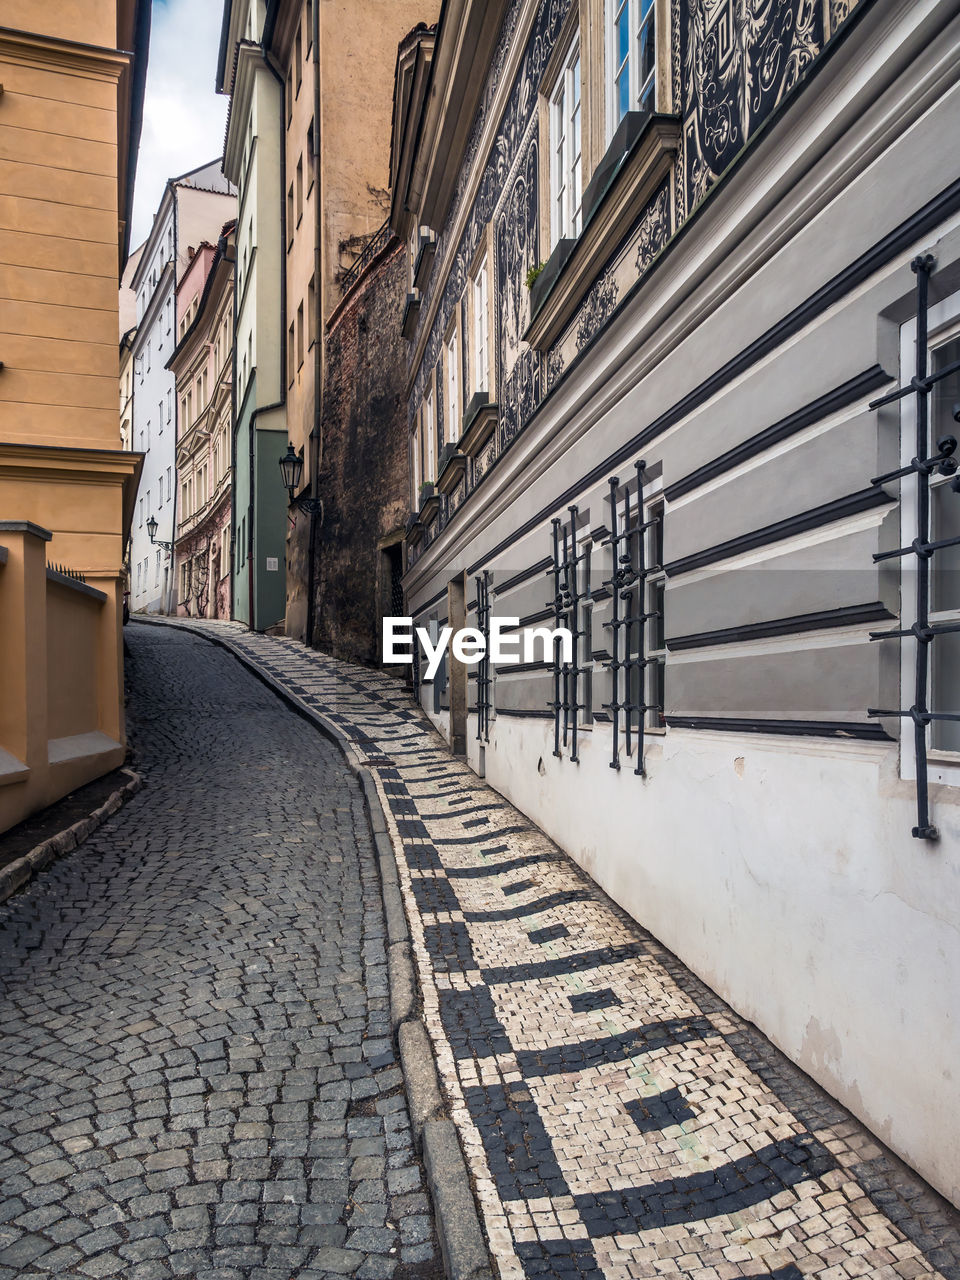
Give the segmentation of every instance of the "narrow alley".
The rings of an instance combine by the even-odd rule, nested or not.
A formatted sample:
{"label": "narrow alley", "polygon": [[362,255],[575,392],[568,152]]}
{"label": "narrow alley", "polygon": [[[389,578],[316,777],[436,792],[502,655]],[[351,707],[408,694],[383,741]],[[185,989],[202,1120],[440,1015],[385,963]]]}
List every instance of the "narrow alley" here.
{"label": "narrow alley", "polygon": [[[960,1279],[960,1232],[955,1211],[608,898],[549,839],[450,754],[395,679],[232,624],[189,622],[127,627],[132,732],[145,789],[89,841],[0,907],[7,1055],[0,1072],[0,1279],[55,1275],[264,1280],[353,1275],[363,1280],[433,1277],[444,1272],[392,1037],[383,894],[358,770],[366,773],[396,857],[423,1012],[447,1108],[463,1149],[492,1261],[502,1280],[557,1276],[615,1280],[660,1276],[911,1280],[918,1276]],[[318,730],[339,737],[349,762]]]}
{"label": "narrow alley", "polygon": [[0,907],[0,1015],[5,1041],[0,1073],[0,1278],[61,1275],[150,1280],[185,1274],[202,1280],[354,1273],[363,1280],[437,1275],[432,1226],[391,1039],[381,890],[360,788],[336,749],[223,652],[183,632],[127,628],[131,731],[145,788],[90,840]]}

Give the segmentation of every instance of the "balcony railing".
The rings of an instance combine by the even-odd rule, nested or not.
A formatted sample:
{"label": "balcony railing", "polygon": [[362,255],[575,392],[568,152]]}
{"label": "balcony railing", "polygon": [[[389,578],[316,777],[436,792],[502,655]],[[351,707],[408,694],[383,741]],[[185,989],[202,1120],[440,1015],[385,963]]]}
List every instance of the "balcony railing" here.
{"label": "balcony railing", "polygon": [[388,219],[381,226],[372,236],[357,259],[341,276],[342,288],[344,295],[351,289],[366,268],[373,260],[388,244],[393,234]]}

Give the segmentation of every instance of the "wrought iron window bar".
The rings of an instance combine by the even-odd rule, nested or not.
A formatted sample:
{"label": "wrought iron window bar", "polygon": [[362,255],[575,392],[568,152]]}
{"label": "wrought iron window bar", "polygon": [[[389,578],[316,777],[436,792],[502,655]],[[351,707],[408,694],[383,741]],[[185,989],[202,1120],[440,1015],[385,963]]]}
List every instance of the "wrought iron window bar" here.
{"label": "wrought iron window bar", "polygon": [[[647,610],[645,584],[649,575],[661,567],[647,564],[645,537],[647,531],[660,523],[660,515],[644,521],[644,476],[646,465],[642,459],[636,463],[636,514],[631,514],[631,497],[629,485],[621,489],[619,477],[609,477],[610,530],[606,542],[612,553],[612,573],[602,584],[610,589],[612,597],[612,620],[604,625],[612,630],[612,658],[605,664],[612,674],[612,698],[605,708],[610,711],[613,727],[611,769],[620,770],[620,714],[624,716],[626,754],[631,755],[635,735],[637,754],[634,774],[645,777],[644,748],[645,715],[650,711],[662,712],[661,705],[646,702],[646,667],[658,661],[647,657],[647,623],[661,616],[661,610]],[[631,683],[636,686],[636,701],[631,694]],[[622,494],[623,516],[619,512]]]}
{"label": "wrought iron window bar", "polygon": [[552,522],[552,566],[546,571],[553,576],[554,598],[546,603],[554,608],[555,628],[565,627],[570,631],[572,638],[571,662],[561,662],[561,646],[559,640],[554,641],[551,657],[555,696],[547,704],[554,716],[554,756],[560,758],[569,744],[571,762],[579,763],[578,746],[579,713],[583,708],[580,698],[584,669],[581,665],[581,640],[585,633],[581,625],[580,607],[582,600],[590,598],[589,591],[580,591],[580,565],[589,559],[591,552],[589,545],[579,552],[577,548],[577,532],[578,507],[569,506],[570,520],[569,528],[557,517]]}
{"label": "wrought iron window bar", "polygon": [[488,570],[484,570],[483,574],[475,577],[477,596],[477,628],[484,637],[484,651],[478,665],[477,680],[477,741],[489,742],[489,730],[490,710],[492,703],[489,653],[490,643],[490,619],[491,613],[489,580],[490,574]]}
{"label": "wrought iron window bar", "polygon": [[916,655],[913,705],[907,709],[867,709],[870,718],[895,717],[913,721],[916,771],[917,825],[911,828],[914,839],[938,840],[940,831],[932,824],[929,809],[927,740],[928,725],[940,721],[960,722],[960,713],[934,712],[928,706],[929,688],[930,646],[939,635],[960,631],[960,623],[930,624],[930,561],[937,551],[960,544],[960,537],[930,540],[930,476],[935,472],[955,476],[949,486],[960,495],[956,437],[946,435],[937,442],[936,453],[930,453],[929,428],[929,397],[935,385],[960,368],[960,361],[952,362],[934,374],[928,374],[929,279],[935,268],[935,259],[930,254],[917,256],[910,265],[916,277],[916,373],[909,384],[869,403],[872,410],[914,395],[916,399],[916,452],[908,465],[873,478],[870,483],[878,487],[914,475],[917,479],[917,537],[907,546],[873,555],[874,562],[915,555],[917,559],[916,620],[911,627],[871,632],[871,642],[912,637],[916,640]]}

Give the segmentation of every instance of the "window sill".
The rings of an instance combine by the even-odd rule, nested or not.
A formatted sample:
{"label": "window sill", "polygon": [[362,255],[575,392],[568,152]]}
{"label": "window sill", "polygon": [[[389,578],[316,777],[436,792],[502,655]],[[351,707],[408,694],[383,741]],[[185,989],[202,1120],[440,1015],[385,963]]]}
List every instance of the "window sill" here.
{"label": "window sill", "polygon": [[627,113],[583,196],[584,228],[576,241],[562,240],[531,288],[532,319],[523,337],[533,347],[543,352],[560,336],[602,268],[635,221],[646,202],[671,170],[680,139],[681,125],[678,117],[656,114]]}
{"label": "window sill", "polygon": [[462,432],[456,448],[468,457],[477,457],[496,427],[498,416],[498,405],[489,400],[489,392],[480,390],[471,399],[464,413],[462,421]]}
{"label": "window sill", "polygon": [[415,288],[407,294],[402,321],[402,336],[408,340],[412,340],[415,335],[421,304],[421,295],[419,289]]}

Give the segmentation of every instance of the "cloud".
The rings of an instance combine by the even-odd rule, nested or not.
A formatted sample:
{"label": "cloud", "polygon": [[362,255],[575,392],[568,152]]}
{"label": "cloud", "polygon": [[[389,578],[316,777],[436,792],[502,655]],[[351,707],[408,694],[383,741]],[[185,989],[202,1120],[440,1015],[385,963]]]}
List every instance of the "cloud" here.
{"label": "cloud", "polygon": [[154,0],[142,131],[136,177],[131,246],[139,245],[148,235],[167,180],[208,162],[222,153],[228,99],[214,90],[222,11],[220,0]]}

